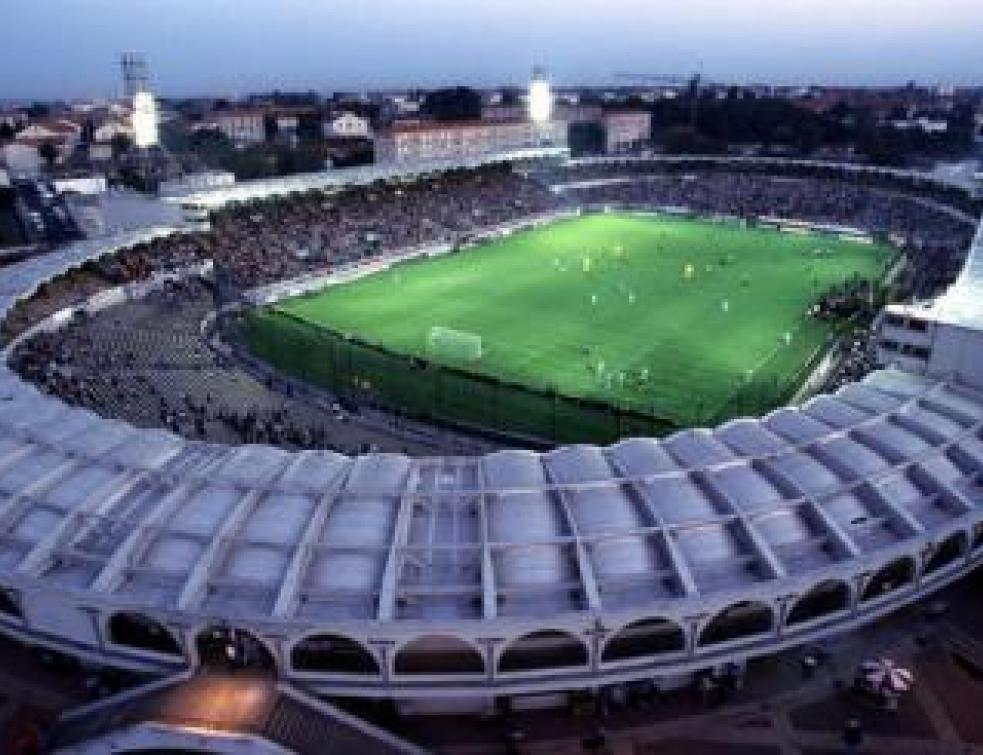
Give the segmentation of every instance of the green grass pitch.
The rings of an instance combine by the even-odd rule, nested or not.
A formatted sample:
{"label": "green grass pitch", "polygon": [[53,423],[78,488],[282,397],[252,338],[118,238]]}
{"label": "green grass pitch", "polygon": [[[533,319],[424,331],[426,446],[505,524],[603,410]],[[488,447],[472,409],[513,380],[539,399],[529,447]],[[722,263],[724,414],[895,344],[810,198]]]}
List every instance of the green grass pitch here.
{"label": "green grass pitch", "polygon": [[718,412],[744,390],[784,396],[804,377],[803,368],[828,339],[829,327],[804,315],[820,293],[854,276],[879,279],[893,254],[891,247],[816,235],[798,235],[696,219],[611,213],[583,216],[511,235],[456,254],[402,264],[365,278],[278,304],[280,312],[404,354],[431,358],[427,342],[434,326],[481,336],[481,358],[449,365],[573,397],[595,399],[640,412],[650,412],[681,425],[704,421]]}

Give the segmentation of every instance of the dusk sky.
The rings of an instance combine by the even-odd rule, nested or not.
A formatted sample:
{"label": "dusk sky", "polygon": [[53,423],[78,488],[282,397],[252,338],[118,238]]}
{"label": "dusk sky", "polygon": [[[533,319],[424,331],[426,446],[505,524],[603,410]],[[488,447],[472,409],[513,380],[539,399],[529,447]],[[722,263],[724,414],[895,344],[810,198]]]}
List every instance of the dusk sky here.
{"label": "dusk sky", "polygon": [[555,84],[606,83],[614,71],[688,74],[699,67],[710,80],[799,83],[896,84],[912,79],[927,83],[983,84],[983,0],[376,0],[0,0],[0,99],[106,96],[120,93],[117,58],[123,50],[140,50],[149,58],[154,88],[162,95],[215,94],[227,96],[272,89],[334,91],[419,85],[524,83],[534,63],[544,64]]}

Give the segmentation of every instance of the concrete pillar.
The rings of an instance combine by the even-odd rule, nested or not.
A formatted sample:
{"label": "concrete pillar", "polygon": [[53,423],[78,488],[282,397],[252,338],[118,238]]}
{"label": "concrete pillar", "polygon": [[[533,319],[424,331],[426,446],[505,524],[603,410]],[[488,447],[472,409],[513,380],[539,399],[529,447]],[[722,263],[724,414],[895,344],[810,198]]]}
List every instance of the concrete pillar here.
{"label": "concrete pillar", "polygon": [[859,607],[863,593],[870,578],[870,571],[864,571],[854,576],[853,580],[854,584],[854,589],[851,597],[850,610],[851,614],[856,613]]}
{"label": "concrete pillar", "polygon": [[369,640],[368,644],[376,649],[379,660],[382,681],[387,684],[390,682],[392,675],[392,659],[395,642],[391,640],[380,640]]}
{"label": "concrete pillar", "polygon": [[485,661],[485,669],[486,677],[490,682],[495,678],[495,649],[498,644],[503,641],[502,638],[478,638],[476,641],[482,648]]}
{"label": "concrete pillar", "polygon": [[610,632],[603,624],[599,618],[583,632],[589,637],[588,649],[590,654],[589,659],[590,668],[593,673],[598,671],[601,659],[601,649],[604,637]]}
{"label": "concrete pillar", "polygon": [[790,608],[798,596],[795,592],[777,597],[778,609],[776,620],[776,635],[779,641],[783,638],[787,619]]}
{"label": "concrete pillar", "polygon": [[698,614],[685,617],[683,619],[686,635],[686,652],[689,657],[695,655],[698,646],[700,625],[702,621],[709,614]]}

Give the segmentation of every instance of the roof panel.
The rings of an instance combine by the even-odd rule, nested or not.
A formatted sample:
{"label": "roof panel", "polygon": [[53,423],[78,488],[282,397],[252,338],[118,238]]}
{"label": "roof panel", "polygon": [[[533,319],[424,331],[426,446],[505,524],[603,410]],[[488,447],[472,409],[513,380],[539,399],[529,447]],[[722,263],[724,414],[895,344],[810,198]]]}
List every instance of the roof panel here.
{"label": "roof panel", "polygon": [[697,468],[730,461],[735,458],[732,452],[708,431],[701,429],[697,430],[687,430],[676,434],[664,441],[664,447],[683,468]]}
{"label": "roof panel", "polygon": [[790,479],[800,488],[810,495],[822,494],[834,490],[841,484],[841,480],[833,471],[813,457],[803,452],[796,451],[775,458],[771,463],[780,472]]}
{"label": "roof panel", "polygon": [[280,578],[284,573],[289,562],[289,555],[283,551],[259,545],[244,545],[233,548],[222,571],[222,576],[274,585],[278,584]]}
{"label": "roof panel", "polygon": [[544,456],[543,461],[549,468],[557,482],[564,483],[586,482],[612,479],[613,473],[601,450],[595,446],[568,446],[556,450]]}
{"label": "roof panel", "polygon": [[758,456],[774,453],[783,450],[787,447],[787,443],[765,427],[759,420],[743,419],[730,422],[715,431],[715,436],[721,441],[744,456]]}
{"label": "roof panel", "polygon": [[239,533],[240,537],[261,542],[285,544],[297,542],[305,528],[315,507],[315,501],[310,497],[275,493],[264,496],[258,505],[245,521]]}
{"label": "roof panel", "polygon": [[321,534],[321,542],[335,546],[358,547],[383,547],[389,545],[398,507],[398,498],[341,498],[334,503],[329,512],[327,520]]}
{"label": "roof panel", "polygon": [[492,490],[515,488],[542,488],[545,484],[545,476],[538,455],[530,451],[514,450],[508,450],[490,454],[482,458],[482,468],[486,483],[486,487]]}
{"label": "roof panel", "polygon": [[830,439],[816,448],[835,460],[839,469],[848,470],[854,478],[867,477],[888,467],[889,463],[886,459],[867,446],[852,439],[843,436]]}
{"label": "roof panel", "polygon": [[117,472],[98,465],[86,465],[78,468],[53,487],[44,497],[45,501],[65,511],[75,508],[109,482],[118,476]]}
{"label": "roof panel", "polygon": [[395,496],[402,493],[410,466],[408,457],[396,454],[372,454],[357,457],[352,463],[346,485],[346,492],[353,494],[371,496]]}
{"label": "roof panel", "polygon": [[641,485],[649,494],[649,498],[666,524],[674,524],[717,517],[721,513],[703,490],[686,474],[677,474],[671,476],[656,478]]}
{"label": "roof panel", "polygon": [[69,462],[68,458],[59,452],[52,450],[43,450],[29,454],[13,465],[0,471],[0,490],[12,494],[18,494],[42,478]]}
{"label": "roof panel", "polygon": [[173,533],[163,535],[154,540],[144,555],[142,565],[149,568],[173,574],[187,574],[199,558],[205,547],[202,541],[179,533]]}
{"label": "roof panel", "polygon": [[331,484],[335,483],[349,466],[351,461],[346,457],[329,451],[305,451],[295,455],[296,460],[283,474],[276,484],[278,489],[290,494],[320,494],[327,490]]}
{"label": "roof panel", "polygon": [[223,463],[209,473],[210,478],[213,482],[245,487],[253,487],[269,485],[274,478],[290,460],[291,456],[288,452],[273,447],[252,445],[229,449]]}
{"label": "roof panel", "polygon": [[903,398],[878,390],[872,385],[866,385],[862,383],[854,383],[842,387],[836,394],[838,398],[863,409],[870,413],[881,414],[895,410],[905,402]]}
{"label": "roof panel", "polygon": [[138,430],[130,433],[125,442],[119,444],[106,455],[111,461],[122,466],[144,469],[155,469],[165,464],[184,448],[185,442],[182,438],[163,431],[149,430]]}
{"label": "roof panel", "polygon": [[226,486],[205,485],[186,501],[170,519],[170,526],[173,531],[208,536],[216,532],[225,518],[246,493],[242,490]]}
{"label": "roof panel", "polygon": [[812,399],[802,407],[803,413],[832,427],[844,429],[855,426],[872,417],[871,413],[845,403],[832,396],[819,396]]}
{"label": "roof panel", "polygon": [[713,471],[711,475],[727,493],[730,498],[742,509],[749,510],[771,507],[784,499],[780,491],[768,480],[756,471],[748,464],[739,464]]}
{"label": "roof panel", "polygon": [[636,438],[622,441],[609,448],[607,452],[610,457],[626,475],[637,477],[659,474],[678,470],[679,466],[665,450],[659,442],[653,439],[642,439]]}
{"label": "roof panel", "polygon": [[786,408],[772,413],[764,420],[764,424],[776,434],[796,444],[804,444],[829,435],[831,431],[830,426],[796,409]]}

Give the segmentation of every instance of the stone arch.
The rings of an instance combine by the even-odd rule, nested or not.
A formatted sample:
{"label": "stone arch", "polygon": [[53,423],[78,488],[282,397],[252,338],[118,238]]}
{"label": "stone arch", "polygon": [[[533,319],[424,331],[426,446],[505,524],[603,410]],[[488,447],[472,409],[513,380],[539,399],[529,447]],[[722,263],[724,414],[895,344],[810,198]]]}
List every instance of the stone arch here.
{"label": "stone arch", "polygon": [[849,608],[851,595],[850,587],[845,581],[838,579],[827,579],[813,586],[795,601],[786,618],[786,626],[792,626],[814,620]]}
{"label": "stone arch", "polygon": [[110,618],[107,626],[109,638],[113,644],[137,649],[162,655],[183,656],[183,652],[178,642],[172,633],[158,621],[141,613],[124,611],[113,614]]}
{"label": "stone arch", "polygon": [[582,640],[567,631],[553,630],[540,630],[522,636],[512,641],[504,651],[498,661],[499,672],[530,671],[587,665],[588,655],[587,648]]}
{"label": "stone arch", "polygon": [[258,671],[274,671],[276,667],[275,657],[272,651],[263,640],[251,632],[234,626],[223,624],[215,624],[202,629],[196,637],[196,647],[199,664],[204,667],[228,669],[232,668],[247,669]]}
{"label": "stone arch", "polygon": [[865,586],[860,601],[867,601],[900,588],[914,581],[916,570],[915,560],[909,556],[903,556],[884,565],[872,575]]}
{"label": "stone arch", "polygon": [[295,644],[291,651],[290,663],[293,671],[362,674],[369,675],[380,674],[379,664],[371,652],[360,643],[344,636],[322,633],[306,637]]}
{"label": "stone arch", "polygon": [[774,612],[771,606],[759,601],[741,601],[722,609],[704,626],[700,634],[699,645],[706,646],[750,637],[767,633],[774,628]]}
{"label": "stone arch", "polygon": [[394,662],[394,669],[396,674],[483,674],[485,670],[485,662],[480,652],[471,644],[457,637],[446,635],[426,635],[414,639],[405,644],[397,651]]}
{"label": "stone arch", "polygon": [[609,638],[605,644],[602,654],[602,661],[606,662],[627,660],[634,658],[676,652],[685,649],[685,635],[683,629],[674,621],[660,617],[641,619],[628,624]]}
{"label": "stone arch", "polygon": [[966,554],[969,546],[968,538],[965,532],[959,531],[950,535],[940,542],[934,549],[923,565],[923,574],[927,575],[939,570],[958,560]]}

